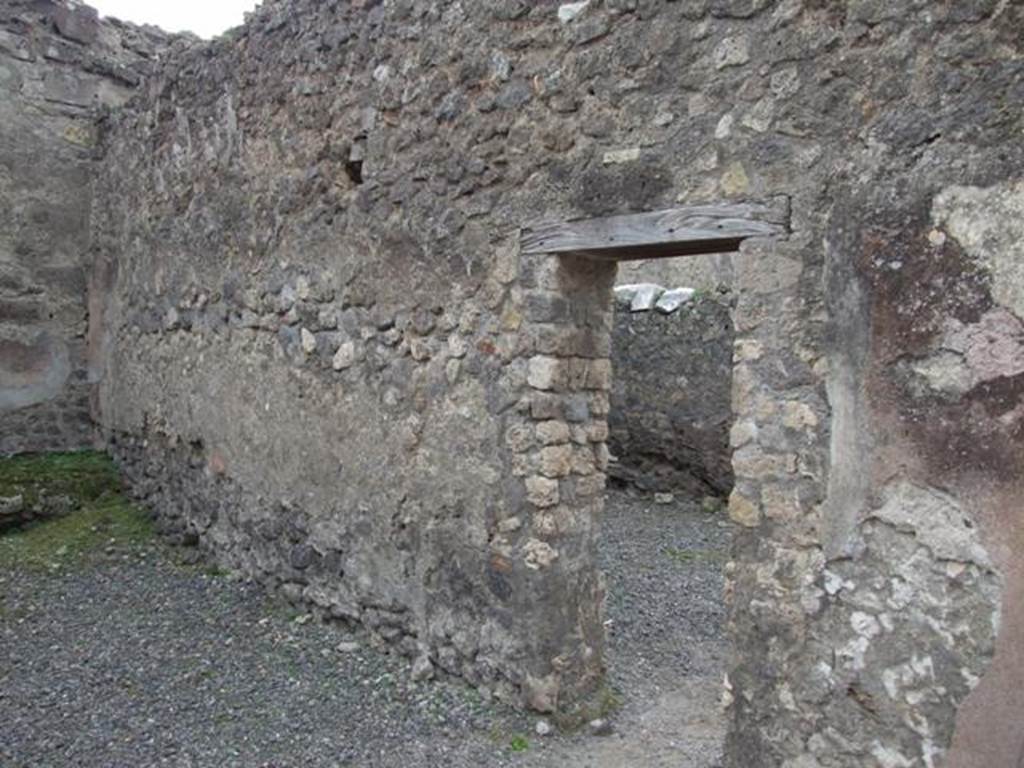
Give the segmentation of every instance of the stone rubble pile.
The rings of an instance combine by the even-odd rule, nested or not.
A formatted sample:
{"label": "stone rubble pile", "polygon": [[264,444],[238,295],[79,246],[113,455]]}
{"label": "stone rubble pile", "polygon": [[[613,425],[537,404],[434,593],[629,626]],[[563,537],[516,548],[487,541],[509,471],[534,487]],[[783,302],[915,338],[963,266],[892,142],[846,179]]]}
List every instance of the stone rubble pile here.
{"label": "stone rubble pile", "polygon": [[67,495],[48,496],[44,495],[35,500],[27,499],[23,493],[19,493],[9,496],[0,496],[0,532],[19,527],[34,521],[67,515],[74,511],[76,506],[74,501]]}
{"label": "stone rubble pile", "polygon": [[25,504],[23,495],[19,494],[8,497],[0,497],[0,530],[10,526],[17,525],[23,522],[25,510]]}

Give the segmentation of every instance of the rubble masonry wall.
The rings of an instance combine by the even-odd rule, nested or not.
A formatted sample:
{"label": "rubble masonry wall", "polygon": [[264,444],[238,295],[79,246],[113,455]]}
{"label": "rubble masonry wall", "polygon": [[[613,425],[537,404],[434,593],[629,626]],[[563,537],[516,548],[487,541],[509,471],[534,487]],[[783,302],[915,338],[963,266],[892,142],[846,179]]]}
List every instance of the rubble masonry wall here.
{"label": "rubble masonry wall", "polygon": [[417,669],[442,668],[544,710],[587,694],[601,672],[601,583],[593,563],[605,470],[613,267],[566,258],[520,259],[517,231],[531,222],[659,209],[703,201],[788,197],[793,234],[785,241],[747,243],[730,261],[735,304],[731,517],[739,527],[727,572],[731,643],[727,764],[800,768],[1016,765],[1022,749],[1015,716],[1024,702],[1021,488],[1021,172],[1022,6],[997,0],[824,3],[811,0],[606,0],[571,6],[503,0],[474,3],[268,1],[244,29],[167,61],[112,131],[94,213],[96,342],[105,369],[98,399],[105,433],[139,491],[174,534],[196,541],[221,561],[330,614],[359,620],[418,659]]}
{"label": "rubble masonry wall", "polygon": [[170,38],[154,29],[144,30],[99,19],[91,8],[47,1],[7,0],[0,2],[0,454],[91,447],[95,433],[89,405],[90,389],[87,332],[87,284],[92,256],[89,233],[93,181],[98,160],[99,122],[105,110],[122,105],[132,94],[155,57],[170,44]]}

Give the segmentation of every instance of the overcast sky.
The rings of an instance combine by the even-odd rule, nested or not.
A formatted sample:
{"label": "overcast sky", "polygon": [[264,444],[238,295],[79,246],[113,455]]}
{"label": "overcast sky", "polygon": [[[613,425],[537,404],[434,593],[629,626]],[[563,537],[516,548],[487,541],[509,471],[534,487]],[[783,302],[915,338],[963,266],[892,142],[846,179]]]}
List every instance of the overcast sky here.
{"label": "overcast sky", "polygon": [[101,15],[141,24],[147,23],[154,24],[170,32],[190,31],[204,38],[213,37],[243,22],[243,13],[251,10],[258,4],[256,0],[87,0],[88,4],[98,9]]}

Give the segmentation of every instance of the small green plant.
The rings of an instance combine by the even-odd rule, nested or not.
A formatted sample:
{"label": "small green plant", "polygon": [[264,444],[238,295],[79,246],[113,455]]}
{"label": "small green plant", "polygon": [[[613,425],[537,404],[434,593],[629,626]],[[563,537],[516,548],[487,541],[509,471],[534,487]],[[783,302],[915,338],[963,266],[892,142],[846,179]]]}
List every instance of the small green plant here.
{"label": "small green plant", "polygon": [[0,623],[5,621],[16,622],[29,617],[29,609],[24,604],[13,608],[6,606],[0,601]]}
{"label": "small green plant", "polygon": [[669,547],[665,549],[665,554],[670,558],[680,564],[687,564],[695,562],[708,561],[720,561],[726,559],[726,553],[721,551],[708,549],[682,549]]}
{"label": "small green plant", "polygon": [[231,571],[227,569],[214,564],[201,564],[199,567],[200,572],[204,575],[211,578],[225,578],[231,575]]}
{"label": "small green plant", "polygon": [[561,709],[553,715],[552,719],[560,731],[564,733],[571,733],[578,730],[590,722],[597,719],[608,719],[622,707],[622,700],[619,692],[605,682],[588,698],[569,708]]}
{"label": "small green plant", "polygon": [[514,753],[521,753],[527,751],[529,748],[529,741],[523,734],[514,734],[510,740],[509,745],[510,751]]}
{"label": "small green plant", "polygon": [[702,497],[701,508],[706,514],[716,514],[722,512],[725,507],[725,503],[723,499],[711,495]]}

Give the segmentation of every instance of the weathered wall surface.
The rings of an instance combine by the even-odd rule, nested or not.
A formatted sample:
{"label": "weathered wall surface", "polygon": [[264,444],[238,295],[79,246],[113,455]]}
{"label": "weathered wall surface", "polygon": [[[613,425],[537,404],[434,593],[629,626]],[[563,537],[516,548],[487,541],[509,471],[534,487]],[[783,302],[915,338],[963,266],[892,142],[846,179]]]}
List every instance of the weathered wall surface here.
{"label": "weathered wall surface", "polygon": [[544,708],[589,689],[600,672],[600,584],[591,559],[604,475],[613,267],[564,259],[518,260],[516,229],[529,221],[667,208],[676,203],[786,195],[792,203],[792,236],[783,242],[747,244],[730,262],[736,294],[732,518],[741,525],[729,570],[731,624],[729,765],[841,768],[865,766],[1010,765],[1019,757],[1021,573],[1011,554],[1021,539],[1017,269],[1014,233],[1021,169],[1022,7],[997,0],[898,3],[737,0],[608,0],[570,8],[505,0],[480,3],[318,2],[270,2],[245,30],[169,63],[114,133],[93,232],[99,245],[95,342],[106,364],[100,405],[113,447],[168,526],[237,567],[337,615],[357,618],[419,658],[418,671],[436,665]]}
{"label": "weathered wall surface", "polygon": [[76,448],[89,445],[93,439],[86,354],[87,284],[90,257],[89,224],[92,177],[96,160],[99,110],[120,105],[132,94],[149,62],[167,41],[163,35],[98,20],[92,9],[55,2],[0,1],[0,453]]}
{"label": "weathered wall surface", "polygon": [[[555,77],[542,101],[531,82],[552,50],[574,55],[557,20],[476,7],[403,5],[349,6],[311,3],[269,5],[246,31],[168,64],[135,114],[126,114],[112,138],[95,233],[101,247],[96,296],[112,291],[95,338],[107,363],[100,404],[115,452],[168,529],[207,548],[222,561],[334,616],[358,620],[417,659],[417,674],[439,668],[545,709],[594,687],[601,671],[601,587],[591,556],[604,479],[612,266],[518,260],[517,228],[525,220],[572,207],[534,171],[556,161],[576,127],[568,116],[534,165],[517,162],[536,142],[532,127],[516,122],[525,109],[548,115],[547,101],[576,98]],[[521,42],[499,55],[478,32],[488,26]],[[602,183],[608,196],[621,186],[612,177]]]}
{"label": "weathered wall surface", "polygon": [[675,302],[647,311],[631,311],[628,293],[617,295],[612,347],[613,375],[609,416],[609,447],[616,460],[609,467],[609,476],[649,490],[666,491],[678,490],[693,495],[727,495],[732,490],[733,480],[729,435],[732,422],[731,384],[734,332],[728,295],[700,293],[671,312],[667,311]]}
{"label": "weathered wall surface", "polygon": [[[1022,708],[1020,544],[1024,535],[1019,469],[1024,458],[1020,379],[1024,371],[1019,214],[1024,202],[1020,180],[1002,180],[1022,168],[1019,156],[1002,165],[999,154],[975,147],[964,163],[971,186],[949,176],[953,149],[947,146],[926,157],[899,184],[899,198],[856,187],[846,214],[836,216],[827,247],[851,253],[854,262],[830,279],[830,287],[846,311],[840,318],[847,330],[857,328],[859,360],[841,360],[831,384],[834,400],[847,408],[833,436],[833,450],[848,457],[850,474],[836,479],[843,491],[833,495],[824,546],[834,559],[826,573],[826,590],[841,609],[834,617],[833,638],[846,638],[838,659],[856,686],[853,697],[862,711],[860,730],[878,714],[905,719],[906,731],[872,750],[882,764],[918,759],[925,765],[978,766],[1019,764],[1024,757],[1024,739],[1007,714]],[[982,148],[1001,132],[1003,115],[977,104],[975,136]],[[866,589],[880,572],[888,575],[888,584]],[[1007,86],[997,80],[989,84],[993,96]],[[945,707],[948,701],[961,705],[955,718]],[[1012,81],[1020,98],[1020,71]]]}
{"label": "weathered wall surface", "polygon": [[[731,21],[733,40],[749,41],[749,60],[761,75],[736,86],[752,96],[719,117],[715,130],[763,151],[743,172],[752,183],[775,183],[780,167],[771,159],[782,147],[789,173],[804,166],[803,192],[794,192],[794,243],[805,243],[800,262],[763,263],[774,255],[752,247],[740,271],[734,392],[737,489],[729,511],[747,529],[738,536],[730,588],[737,655],[730,679],[734,725],[727,748],[731,763],[806,766],[1017,766],[1024,749],[1011,712],[1020,712],[1020,575],[1016,559],[1022,531],[1019,476],[1022,438],[1017,387],[1020,310],[1011,302],[1014,193],[1024,170],[1019,104],[1024,86],[1020,34],[1023,8],[1017,3],[852,3],[783,3],[748,21]],[[805,400],[792,394],[823,375],[828,387]],[[827,454],[822,454],[820,399],[827,396]],[[807,345],[807,332],[824,323],[825,345]],[[808,299],[800,318],[785,285]],[[812,298],[824,281],[824,306]]]}

